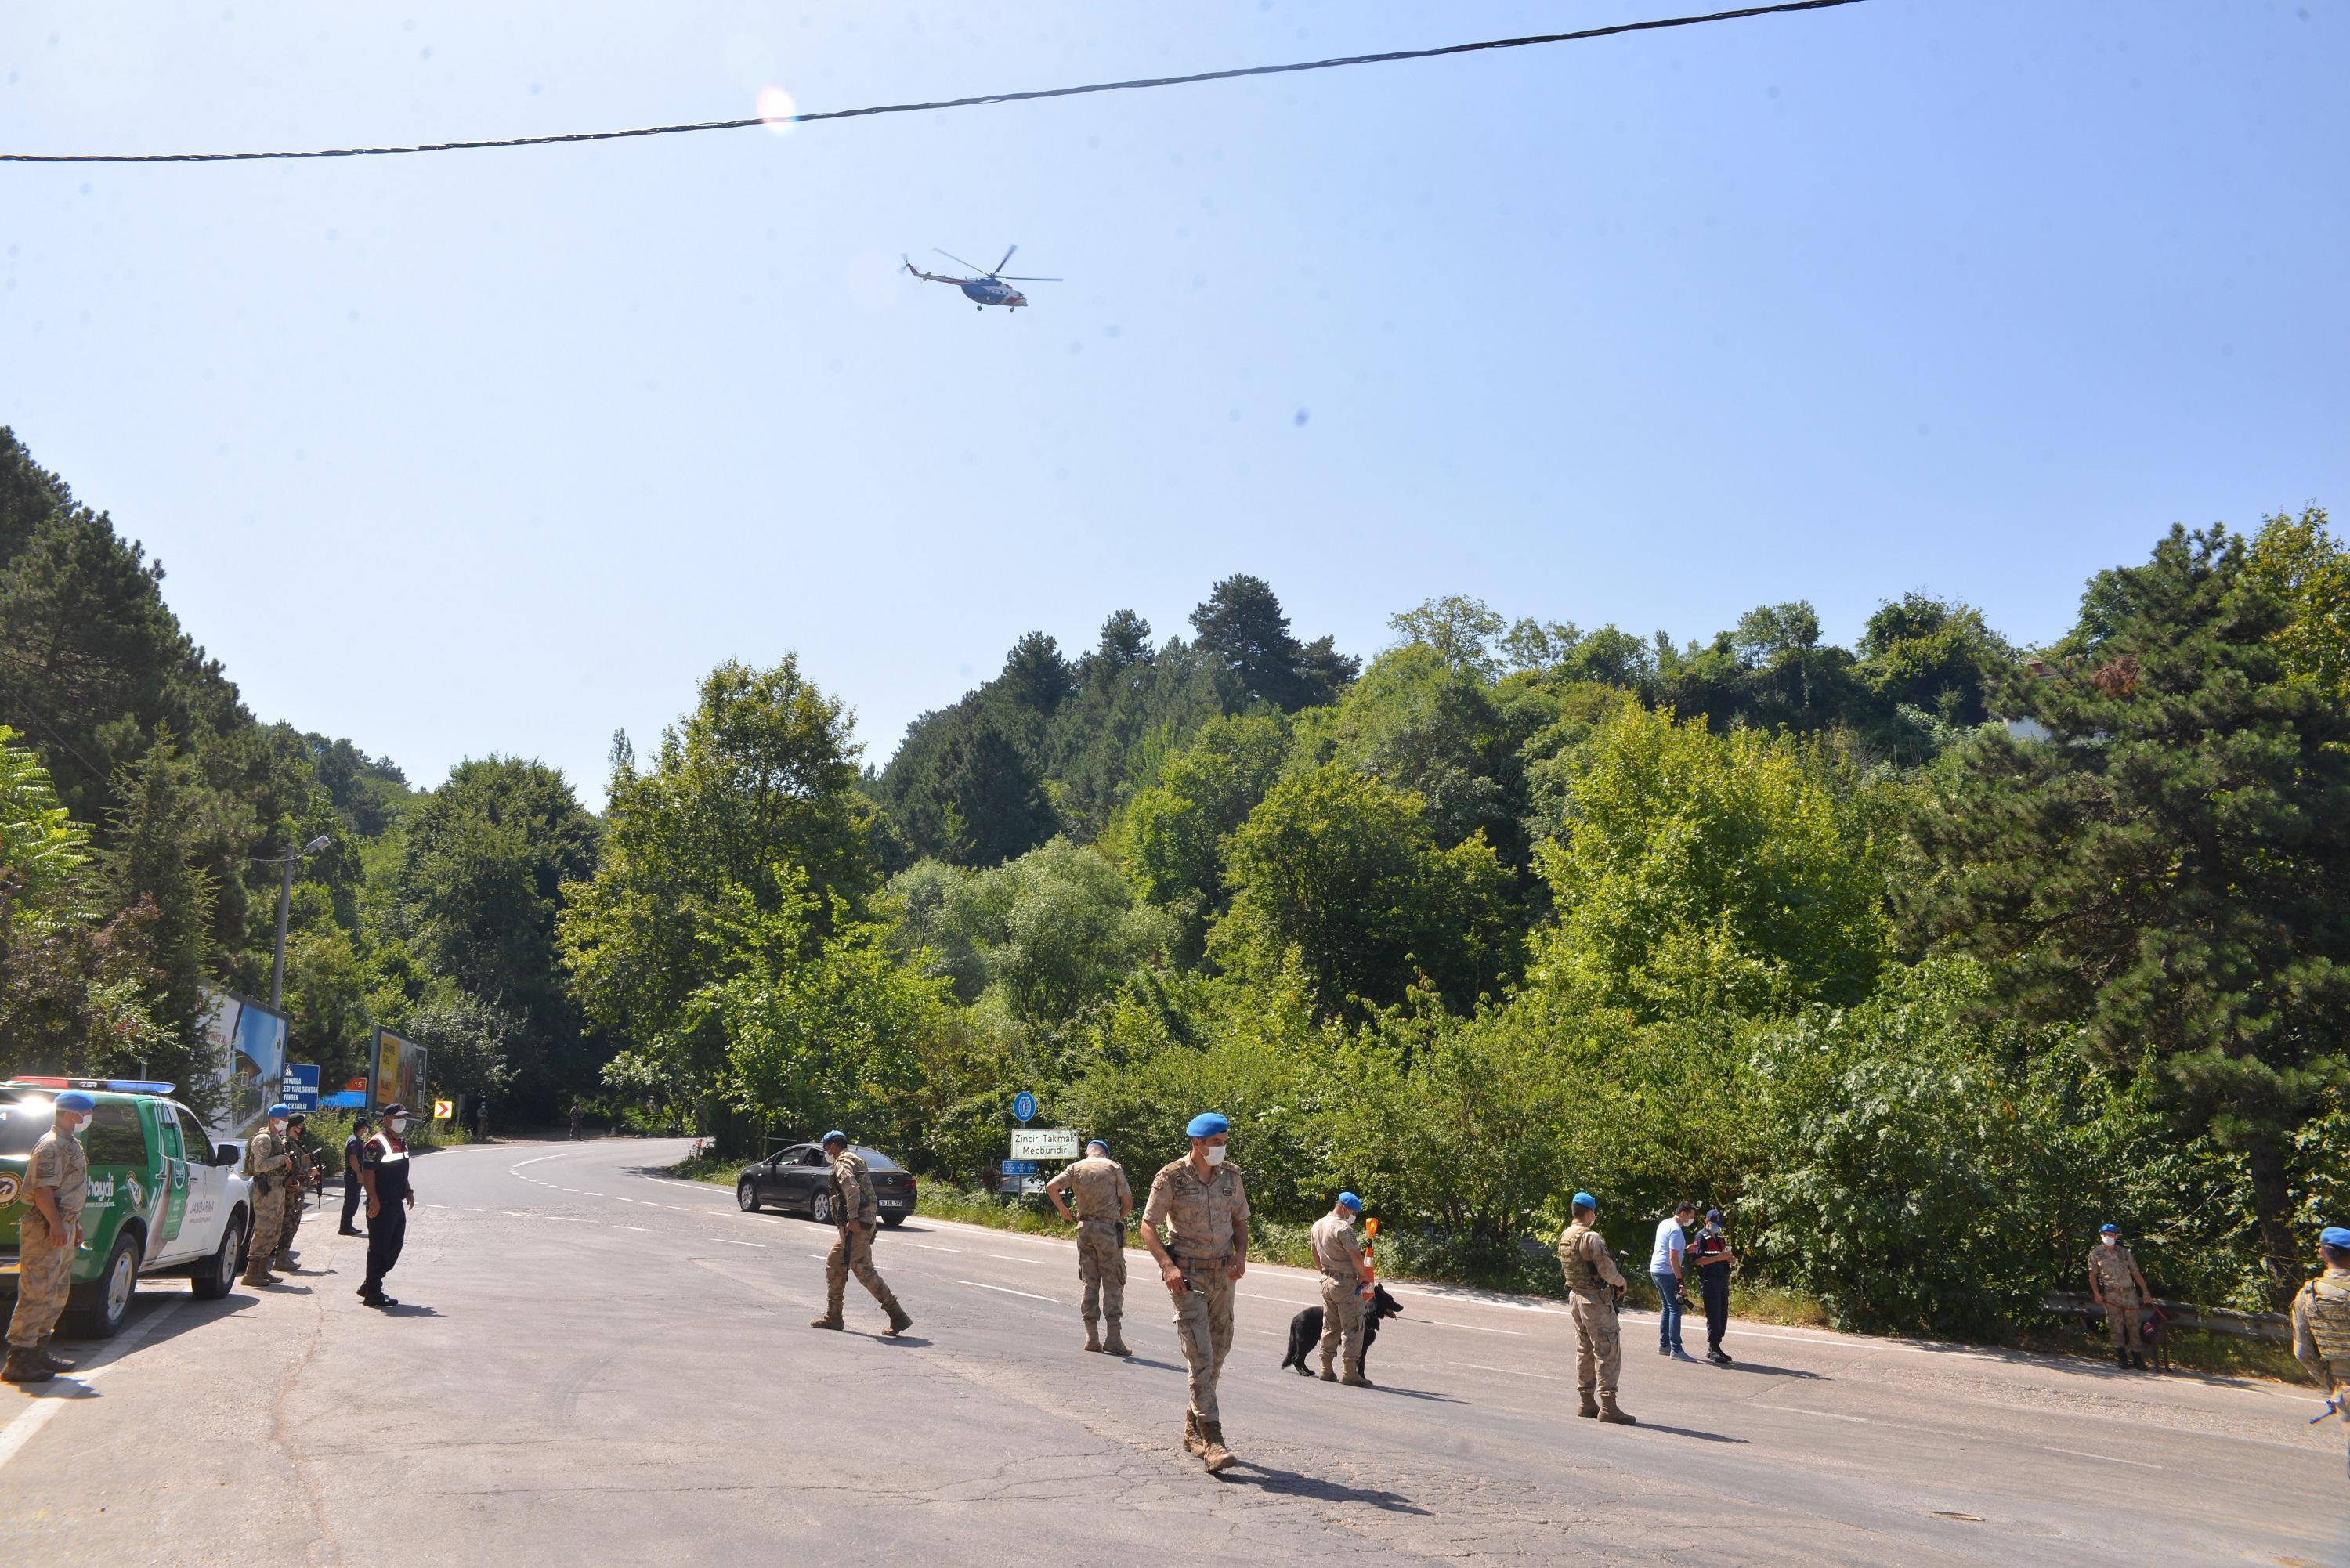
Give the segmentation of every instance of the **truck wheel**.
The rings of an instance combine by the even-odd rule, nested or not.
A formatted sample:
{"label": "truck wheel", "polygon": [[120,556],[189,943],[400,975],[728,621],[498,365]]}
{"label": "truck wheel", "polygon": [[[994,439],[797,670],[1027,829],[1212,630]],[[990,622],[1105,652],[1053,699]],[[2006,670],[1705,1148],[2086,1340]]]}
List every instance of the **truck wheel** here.
{"label": "truck wheel", "polygon": [[113,1337],[125,1324],[137,1287],[140,1250],[136,1234],[128,1232],[119,1236],[98,1279],[75,1288],[70,1298],[72,1332],[75,1337],[99,1339]]}
{"label": "truck wheel", "polygon": [[232,1215],[224,1230],[219,1248],[208,1262],[198,1266],[192,1275],[192,1294],[199,1300],[219,1300],[228,1294],[238,1279],[241,1270],[245,1218],[240,1210]]}

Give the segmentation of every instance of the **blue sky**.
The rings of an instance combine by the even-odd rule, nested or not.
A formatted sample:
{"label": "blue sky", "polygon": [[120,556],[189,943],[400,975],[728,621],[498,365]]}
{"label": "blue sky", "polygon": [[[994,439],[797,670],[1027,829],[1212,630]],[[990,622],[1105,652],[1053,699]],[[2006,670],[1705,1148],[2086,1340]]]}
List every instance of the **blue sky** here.
{"label": "blue sky", "polygon": [[[265,716],[351,737],[429,784],[468,754],[540,756],[597,800],[611,731],[650,742],[720,659],[771,662],[787,649],[854,707],[876,762],[918,712],[952,701],[1033,627],[1078,651],[1121,606],[1171,634],[1216,578],[1246,570],[1274,583],[1302,634],[1374,652],[1395,609],[1456,591],[1516,614],[1706,637],[1756,603],[1807,597],[1843,640],[1881,599],[1916,587],[1969,598],[2019,640],[2061,633],[2090,572],[2143,556],[2160,530],[2350,496],[2349,255],[2350,17],[2338,4],[1869,2],[1836,10],[1467,58],[931,115],[541,150],[287,164],[0,169],[0,421],[167,564],[171,602]],[[1534,4],[868,5],[64,5],[19,0],[0,13],[0,147],[21,151],[241,149],[533,133],[746,114],[769,83],[812,109],[1437,44],[1698,9],[1664,0]],[[891,270],[933,244],[989,261],[1016,241],[1035,309],[988,313]]]}

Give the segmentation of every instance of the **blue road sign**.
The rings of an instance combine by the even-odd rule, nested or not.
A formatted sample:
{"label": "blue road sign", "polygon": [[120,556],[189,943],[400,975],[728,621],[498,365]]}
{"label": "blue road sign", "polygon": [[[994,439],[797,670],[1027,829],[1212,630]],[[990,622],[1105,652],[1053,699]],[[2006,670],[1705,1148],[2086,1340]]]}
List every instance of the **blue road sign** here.
{"label": "blue road sign", "polygon": [[312,1111],[319,1108],[320,1068],[317,1064],[286,1064],[280,1087],[284,1102],[296,1111]]}
{"label": "blue road sign", "polygon": [[363,1091],[346,1091],[322,1097],[320,1104],[322,1107],[333,1108],[365,1109],[367,1096]]}
{"label": "blue road sign", "polygon": [[1039,1162],[1035,1160],[1007,1159],[1001,1162],[1000,1173],[1006,1177],[1035,1176],[1040,1174]]}
{"label": "blue road sign", "polygon": [[1016,1120],[1024,1124],[1035,1119],[1037,1110],[1036,1100],[1032,1092],[1021,1091],[1015,1096],[1014,1102],[1014,1112]]}

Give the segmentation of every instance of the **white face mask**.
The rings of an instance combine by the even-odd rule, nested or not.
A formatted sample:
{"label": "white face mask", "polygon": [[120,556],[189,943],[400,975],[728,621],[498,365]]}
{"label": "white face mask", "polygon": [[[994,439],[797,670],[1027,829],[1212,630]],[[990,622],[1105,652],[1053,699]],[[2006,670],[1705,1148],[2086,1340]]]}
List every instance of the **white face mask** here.
{"label": "white face mask", "polygon": [[2116,1235],[2107,1235],[2101,1238],[2104,1245],[2110,1247],[2119,1246],[2119,1237]]}
{"label": "white face mask", "polygon": [[389,1118],[386,1124],[387,1129],[395,1134],[403,1133],[406,1126],[408,1118],[403,1116]]}
{"label": "white face mask", "polygon": [[1211,1145],[1207,1147],[1204,1152],[1204,1158],[1211,1167],[1220,1166],[1224,1160],[1227,1151],[1224,1146]]}

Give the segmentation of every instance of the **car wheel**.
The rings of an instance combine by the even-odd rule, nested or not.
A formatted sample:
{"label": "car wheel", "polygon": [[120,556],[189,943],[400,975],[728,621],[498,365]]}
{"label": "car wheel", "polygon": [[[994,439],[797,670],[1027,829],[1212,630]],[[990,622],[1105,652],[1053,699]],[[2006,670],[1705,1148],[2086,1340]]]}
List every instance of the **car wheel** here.
{"label": "car wheel", "polygon": [[224,1231],[220,1246],[210,1261],[197,1269],[192,1276],[192,1294],[199,1300],[217,1300],[225,1297],[236,1282],[241,1270],[245,1220],[241,1210],[232,1215]]}
{"label": "car wheel", "polygon": [[894,1230],[905,1222],[906,1215],[886,1215],[882,1217],[882,1225]]}
{"label": "car wheel", "polygon": [[73,1298],[73,1329],[76,1337],[100,1339],[112,1337],[124,1324],[137,1288],[139,1252],[135,1235],[126,1234],[119,1236],[98,1279],[75,1288]]}
{"label": "car wheel", "polygon": [[737,1193],[738,1206],[744,1212],[759,1212],[761,1206],[761,1200],[752,1179],[745,1178],[738,1181]]}
{"label": "car wheel", "polygon": [[819,1224],[832,1223],[831,1200],[828,1190],[818,1189],[810,1195],[809,1218]]}

